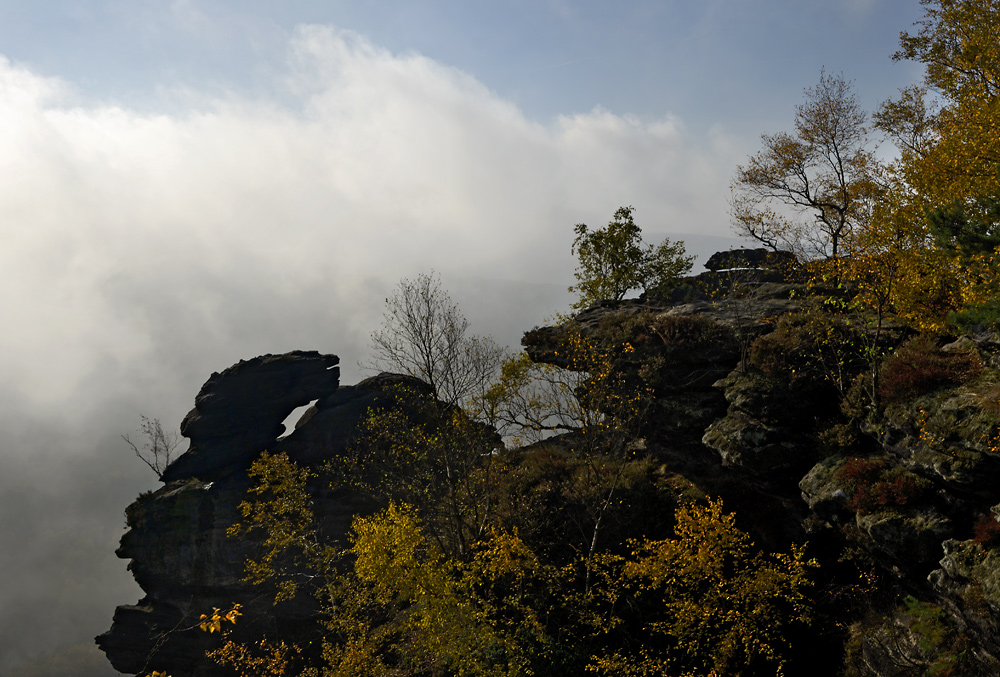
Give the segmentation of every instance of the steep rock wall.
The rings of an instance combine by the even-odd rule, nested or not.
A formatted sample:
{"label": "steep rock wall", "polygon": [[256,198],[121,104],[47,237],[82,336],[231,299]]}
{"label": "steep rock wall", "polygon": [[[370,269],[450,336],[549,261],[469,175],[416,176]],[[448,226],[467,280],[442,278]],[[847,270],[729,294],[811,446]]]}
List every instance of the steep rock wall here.
{"label": "steep rock wall", "polygon": [[[241,520],[238,505],[245,500],[250,483],[246,470],[261,451],[286,452],[292,460],[309,466],[344,452],[369,409],[388,403],[390,390],[399,383],[426,389],[425,385],[408,377],[384,374],[351,386],[339,387],[338,357],[305,351],[280,355],[267,355],[244,361],[210,377],[197,396],[194,409],[185,417],[181,432],[191,440],[190,449],[171,464],[163,475],[164,487],[140,496],[126,511],[128,530],[115,554],[130,561],[129,568],[146,596],[136,604],[117,607],[111,629],[96,640],[116,670],[131,674],[160,670],[178,677],[227,674],[204,659],[212,639],[197,629],[199,615],[241,603],[246,613],[234,630],[233,638],[260,636],[262,629],[278,636],[301,637],[316,608],[306,596],[275,606],[272,598],[243,581],[247,559],[258,554],[254,539],[227,537],[227,528]],[[346,491],[334,491],[318,482],[309,487],[321,529],[333,538],[346,533],[355,515],[372,512],[377,506],[371,497]],[[293,432],[285,437],[282,421],[296,408],[313,402]]]}

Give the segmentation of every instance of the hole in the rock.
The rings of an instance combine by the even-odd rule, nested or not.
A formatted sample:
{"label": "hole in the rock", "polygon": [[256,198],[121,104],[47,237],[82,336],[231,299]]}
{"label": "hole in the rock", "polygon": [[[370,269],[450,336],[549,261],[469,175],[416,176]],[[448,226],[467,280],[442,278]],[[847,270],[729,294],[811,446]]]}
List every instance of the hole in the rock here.
{"label": "hole in the rock", "polygon": [[314,400],[309,403],[296,408],[289,414],[283,422],[285,429],[283,436],[287,436],[293,432],[295,428],[295,425],[302,416],[317,400]]}

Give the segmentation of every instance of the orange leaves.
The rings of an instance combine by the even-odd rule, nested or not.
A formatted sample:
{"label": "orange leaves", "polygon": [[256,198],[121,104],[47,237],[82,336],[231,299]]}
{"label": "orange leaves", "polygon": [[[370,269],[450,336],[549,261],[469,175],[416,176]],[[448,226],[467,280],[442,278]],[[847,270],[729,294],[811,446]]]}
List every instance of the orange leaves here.
{"label": "orange leaves", "polygon": [[[227,623],[235,624],[238,616],[242,615],[240,603],[236,603],[228,611],[222,611],[218,608],[213,608],[212,614],[201,614],[199,623],[196,627],[207,633],[211,634],[217,632],[221,634],[223,630],[223,623]],[[171,677],[166,671],[154,671],[149,674],[149,677]],[[214,652],[209,652],[210,658]],[[196,626],[192,626],[189,630]]]}
{"label": "orange leaves", "polygon": [[232,608],[226,612],[222,612],[217,608],[213,608],[213,612],[209,615],[201,613],[199,626],[202,631],[210,633],[222,632],[222,622],[236,623],[236,618],[242,613],[239,611],[241,604],[235,604]]}
{"label": "orange leaves", "polygon": [[263,639],[253,645],[243,645],[229,640],[221,647],[207,654],[213,659],[220,665],[233,667],[240,677],[257,677],[285,675],[293,658],[302,652],[298,647],[287,645],[283,640],[276,643]]}

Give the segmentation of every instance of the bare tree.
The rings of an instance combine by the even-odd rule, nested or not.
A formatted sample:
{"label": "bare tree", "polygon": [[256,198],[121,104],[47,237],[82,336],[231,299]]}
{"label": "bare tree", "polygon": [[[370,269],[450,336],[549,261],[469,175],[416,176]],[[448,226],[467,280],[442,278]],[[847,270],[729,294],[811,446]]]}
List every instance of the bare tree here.
{"label": "bare tree", "polygon": [[439,275],[433,273],[420,275],[414,280],[402,279],[386,302],[382,328],[371,334],[374,359],[362,367],[374,371],[394,371],[414,376],[428,383],[438,398],[450,404],[466,407],[474,417],[479,415],[479,404],[492,384],[506,355],[506,350],[490,338],[467,334],[469,323],[441,285]]}
{"label": "bare tree", "polygon": [[172,454],[180,442],[180,434],[173,432],[169,433],[164,430],[159,419],[151,419],[145,416],[141,416],[140,433],[144,439],[138,443],[133,442],[129,435],[122,435],[122,438],[133,451],[135,455],[153,470],[159,479],[170,462]]}

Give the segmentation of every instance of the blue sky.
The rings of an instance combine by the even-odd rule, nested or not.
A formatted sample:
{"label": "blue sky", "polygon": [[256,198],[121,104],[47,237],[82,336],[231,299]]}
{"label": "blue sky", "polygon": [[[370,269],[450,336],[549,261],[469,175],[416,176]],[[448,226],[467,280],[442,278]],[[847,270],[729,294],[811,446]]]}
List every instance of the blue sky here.
{"label": "blue sky", "polygon": [[669,111],[697,124],[724,124],[753,133],[756,125],[787,114],[788,105],[824,66],[856,80],[862,97],[874,104],[897,86],[909,83],[917,69],[889,62],[898,34],[921,15],[918,2],[878,0],[714,0],[695,3],[676,0],[613,3],[556,1],[454,2],[427,1],[357,2],[300,0],[235,2],[182,0],[172,2],[45,0],[36,3],[7,2],[0,5],[0,43],[6,56],[46,74],[65,78],[87,96],[150,105],[157,88],[179,86],[276,96],[273,79],[280,70],[295,27],[306,23],[333,25],[355,31],[396,54],[417,53],[467,73],[538,122],[602,106],[621,114],[658,117]]}
{"label": "blue sky", "polygon": [[822,68],[854,80],[860,101],[869,108],[921,77],[918,66],[890,61],[900,33],[922,15],[917,0],[729,0],[633,2],[512,1],[508,2],[181,0],[0,1],[0,322],[0,495],[5,501],[0,512],[0,670],[84,642],[108,627],[115,604],[134,602],[140,594],[114,553],[125,505],[156,481],[119,441],[145,414],[176,427],[208,374],[260,353],[312,348],[341,355],[345,382],[356,381],[385,298],[399,278],[434,269],[472,322],[472,329],[514,346],[523,331],[568,308],[573,266],[570,248],[574,224],[604,225],[618,206],[631,205],[648,239],[684,239],[701,257],[733,241],[726,205],[735,166],[758,148],[760,134],[788,130],[804,89],[816,83]]}

